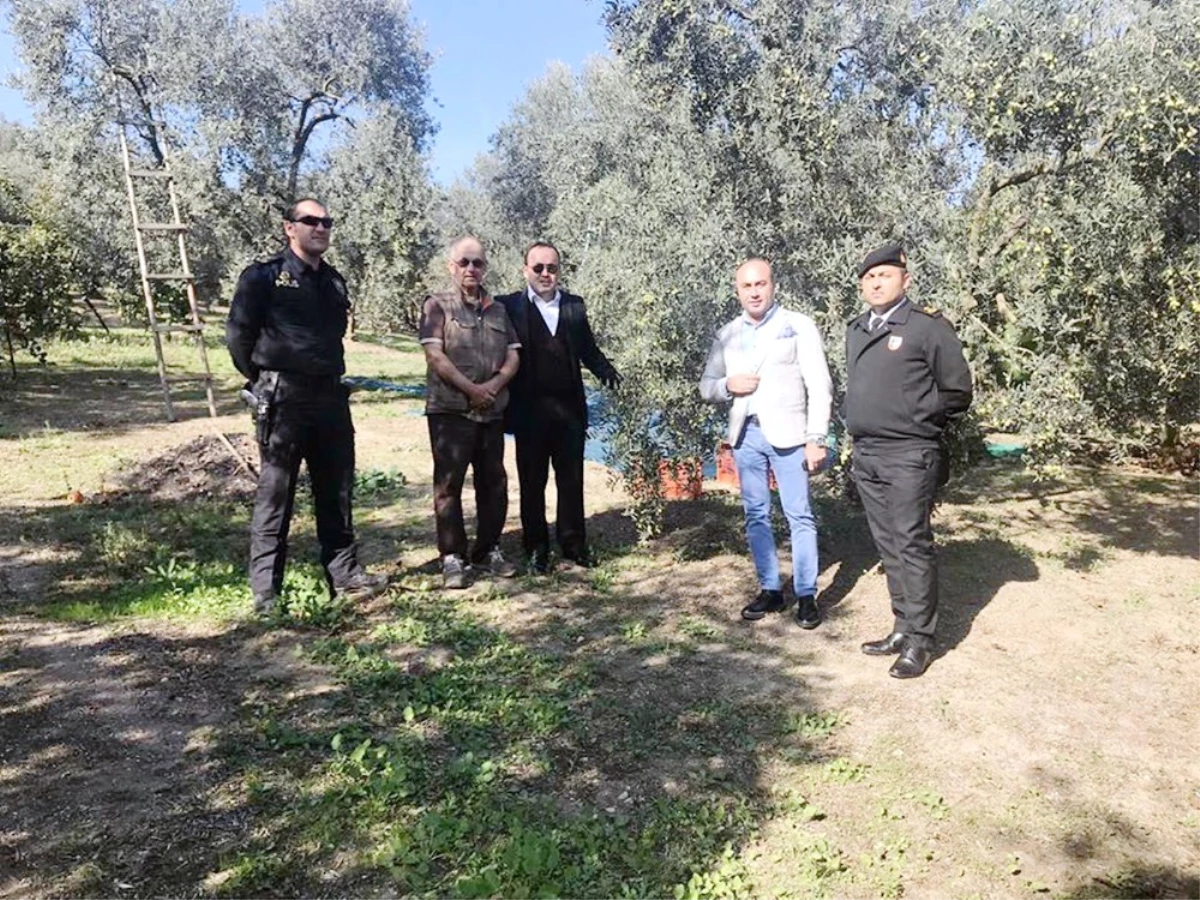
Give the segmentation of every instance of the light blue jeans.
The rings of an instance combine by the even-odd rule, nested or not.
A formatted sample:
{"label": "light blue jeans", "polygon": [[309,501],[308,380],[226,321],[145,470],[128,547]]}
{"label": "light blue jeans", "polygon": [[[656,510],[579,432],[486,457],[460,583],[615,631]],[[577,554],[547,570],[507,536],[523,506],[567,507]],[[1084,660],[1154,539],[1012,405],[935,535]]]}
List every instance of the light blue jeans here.
{"label": "light blue jeans", "polygon": [[782,586],[776,546],[771,526],[771,496],[769,488],[769,472],[774,471],[784,513],[790,528],[793,563],[793,585],[796,596],[816,596],[818,569],[817,527],[810,506],[808,476],[803,445],[791,448],[775,448],[766,441],[756,421],[751,420],[745,427],[733,454],[738,473],[745,516],[747,538],[761,589],[779,590]]}

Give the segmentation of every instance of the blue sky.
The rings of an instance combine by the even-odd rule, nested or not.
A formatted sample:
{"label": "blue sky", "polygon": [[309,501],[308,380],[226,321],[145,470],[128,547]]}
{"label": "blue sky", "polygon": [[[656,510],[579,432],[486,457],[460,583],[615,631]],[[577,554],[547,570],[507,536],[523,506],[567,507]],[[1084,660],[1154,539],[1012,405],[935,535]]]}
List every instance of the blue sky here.
{"label": "blue sky", "polygon": [[[488,148],[488,140],[532,82],[542,75],[551,61],[562,61],[578,72],[587,57],[607,52],[606,33],[600,21],[603,10],[602,0],[411,0],[413,18],[425,29],[427,47],[434,53],[431,111],[440,128],[431,152],[434,179],[447,185]],[[28,123],[31,114],[19,92],[0,86],[0,117]],[[19,69],[8,30],[0,31],[0,75],[6,79]],[[261,11],[262,0],[242,0],[241,6],[249,12]],[[331,15],[336,14],[337,3],[330,3]]]}

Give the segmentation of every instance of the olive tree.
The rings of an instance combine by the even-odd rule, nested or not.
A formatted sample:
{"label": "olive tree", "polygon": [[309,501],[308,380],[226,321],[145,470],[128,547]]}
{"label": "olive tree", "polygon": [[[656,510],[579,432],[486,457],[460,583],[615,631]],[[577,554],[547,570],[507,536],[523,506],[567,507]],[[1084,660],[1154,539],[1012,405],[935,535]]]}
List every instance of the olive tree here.
{"label": "olive tree", "polygon": [[647,472],[653,451],[700,450],[711,434],[691,398],[706,338],[734,310],[728,280],[739,258],[758,253],[772,258],[784,300],[815,315],[840,381],[845,322],[861,309],[852,272],[865,251],[889,238],[910,246],[917,301],[942,309],[958,325],[977,378],[976,425],[1024,434],[1038,463],[1097,453],[1112,459],[1166,448],[1195,417],[1197,382],[1197,127],[1199,103],[1198,5],[1088,0],[847,4],[831,0],[609,0],[606,11],[618,61],[588,70],[577,80],[552,70],[501,129],[480,188],[511,233],[538,232],[562,243],[596,317],[636,378],[644,415],[630,414],[616,440],[631,471]]}
{"label": "olive tree", "polygon": [[[5,0],[25,70],[19,82],[38,117],[26,143],[41,164],[36,177],[43,190],[56,198],[84,253],[94,291],[106,291],[129,316],[138,317],[141,304],[135,274],[128,210],[118,157],[116,119],[126,118],[136,165],[155,165],[169,154],[189,232],[189,247],[202,301],[226,294],[239,268],[261,253],[280,249],[280,213],[299,192],[325,191],[357,204],[363,214],[347,220],[372,226],[346,242],[346,261],[369,298],[363,309],[384,310],[375,286],[394,280],[403,266],[420,266],[420,258],[405,262],[422,227],[427,176],[422,153],[434,127],[422,104],[427,91],[429,58],[405,0],[349,0],[331,17],[327,4],[309,0],[271,0],[259,16],[246,15],[230,0]],[[381,147],[390,140],[396,144],[391,157]],[[152,118],[166,122],[162,130],[149,124]]]}
{"label": "olive tree", "polygon": [[41,362],[45,360],[44,341],[72,330],[78,323],[76,300],[81,293],[84,279],[78,256],[70,236],[45,203],[27,202],[14,184],[0,180],[0,325],[4,332],[4,348],[12,378],[16,379],[16,351],[26,351]]}

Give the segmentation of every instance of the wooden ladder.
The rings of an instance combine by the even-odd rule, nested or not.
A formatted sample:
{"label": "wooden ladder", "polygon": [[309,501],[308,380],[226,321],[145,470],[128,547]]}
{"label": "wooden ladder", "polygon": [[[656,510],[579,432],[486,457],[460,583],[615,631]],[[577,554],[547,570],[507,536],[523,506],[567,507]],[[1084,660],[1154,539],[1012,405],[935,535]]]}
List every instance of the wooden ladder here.
{"label": "wooden ladder", "polygon": [[[212,376],[204,340],[204,324],[199,315],[194,275],[191,271],[185,238],[190,228],[181,218],[175,180],[171,170],[164,124],[160,119],[136,120],[119,117],[118,133],[143,293],[156,354],[158,372],[168,421],[177,421],[171,394],[171,385],[203,383],[210,417],[217,417]],[[179,332],[190,334],[198,351],[202,374],[173,376],[168,373],[163,347],[163,336]],[[163,324],[160,320],[153,286],[156,282],[182,284],[186,292],[189,321],[185,324]],[[136,183],[155,183],[165,187],[170,209],[170,220],[163,222],[142,221]],[[126,130],[131,127],[152,128],[161,157],[161,164],[148,167],[135,167]],[[174,238],[179,267],[173,271],[151,271],[147,253],[147,240],[159,240]]]}

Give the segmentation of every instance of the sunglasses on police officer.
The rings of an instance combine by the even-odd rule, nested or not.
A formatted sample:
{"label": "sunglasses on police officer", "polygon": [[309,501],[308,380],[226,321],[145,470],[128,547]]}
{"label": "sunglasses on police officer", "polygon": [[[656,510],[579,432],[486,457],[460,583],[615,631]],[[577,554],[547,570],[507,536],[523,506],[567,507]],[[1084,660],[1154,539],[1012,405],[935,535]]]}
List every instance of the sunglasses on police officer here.
{"label": "sunglasses on police officer", "polygon": [[321,217],[310,215],[293,217],[289,219],[289,222],[303,224],[310,227],[315,228],[319,225],[327,229],[332,229],[335,220],[331,217]]}

